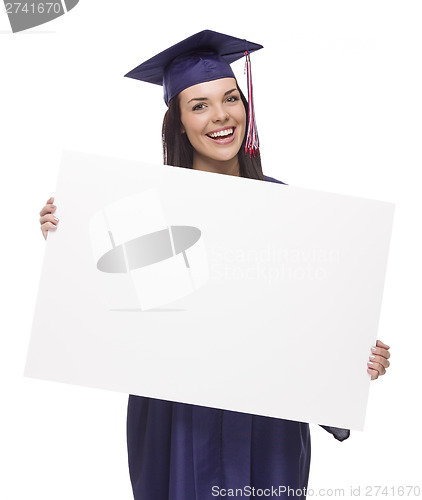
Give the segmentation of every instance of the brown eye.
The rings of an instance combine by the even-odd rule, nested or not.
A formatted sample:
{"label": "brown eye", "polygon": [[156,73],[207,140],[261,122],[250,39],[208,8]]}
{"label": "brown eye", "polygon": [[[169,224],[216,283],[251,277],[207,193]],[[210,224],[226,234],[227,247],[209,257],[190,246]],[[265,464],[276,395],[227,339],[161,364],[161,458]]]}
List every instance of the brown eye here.
{"label": "brown eye", "polygon": [[206,106],[205,103],[201,103],[196,105],[191,109],[194,111],[205,109]]}

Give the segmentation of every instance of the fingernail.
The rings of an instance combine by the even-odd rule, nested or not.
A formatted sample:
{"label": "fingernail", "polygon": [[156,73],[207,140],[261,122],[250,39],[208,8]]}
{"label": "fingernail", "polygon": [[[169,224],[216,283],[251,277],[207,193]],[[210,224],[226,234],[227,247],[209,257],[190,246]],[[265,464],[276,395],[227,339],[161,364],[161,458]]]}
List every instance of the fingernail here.
{"label": "fingernail", "polygon": [[53,217],[55,221],[59,221],[60,220],[56,217]]}
{"label": "fingernail", "polygon": [[375,356],[374,355],[370,355],[369,358],[371,359],[375,359]]}
{"label": "fingernail", "polygon": [[375,353],[376,351],[376,347],[372,347],[371,350],[371,351]]}
{"label": "fingernail", "polygon": [[56,206],[55,205],[51,205],[51,208],[56,208]]}
{"label": "fingernail", "polygon": [[372,366],[375,364],[373,363],[369,361],[368,360],[368,364]]}

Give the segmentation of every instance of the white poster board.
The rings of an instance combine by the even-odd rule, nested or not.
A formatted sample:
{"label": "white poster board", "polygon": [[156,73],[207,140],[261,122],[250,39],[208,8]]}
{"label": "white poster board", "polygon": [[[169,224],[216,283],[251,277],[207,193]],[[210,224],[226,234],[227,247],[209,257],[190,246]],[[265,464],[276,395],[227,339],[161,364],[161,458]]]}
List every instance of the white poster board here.
{"label": "white poster board", "polygon": [[394,208],[393,204],[217,174],[68,152],[64,154],[56,192],[58,230],[48,237],[25,372],[26,376],[268,416],[363,430],[370,378],[365,369],[370,349],[376,340]]}

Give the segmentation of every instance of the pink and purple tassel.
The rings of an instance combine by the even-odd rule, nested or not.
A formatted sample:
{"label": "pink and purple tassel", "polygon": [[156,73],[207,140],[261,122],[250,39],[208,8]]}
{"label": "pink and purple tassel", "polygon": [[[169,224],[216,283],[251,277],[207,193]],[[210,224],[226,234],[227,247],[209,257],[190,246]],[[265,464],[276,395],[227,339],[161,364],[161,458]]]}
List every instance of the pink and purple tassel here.
{"label": "pink and purple tassel", "polygon": [[249,52],[245,51],[246,60],[245,65],[245,69],[247,73],[248,101],[248,128],[245,147],[245,154],[249,154],[250,158],[253,154],[254,157],[259,151],[259,141],[257,128],[255,118],[253,99],[252,75],[251,70],[251,64]]}

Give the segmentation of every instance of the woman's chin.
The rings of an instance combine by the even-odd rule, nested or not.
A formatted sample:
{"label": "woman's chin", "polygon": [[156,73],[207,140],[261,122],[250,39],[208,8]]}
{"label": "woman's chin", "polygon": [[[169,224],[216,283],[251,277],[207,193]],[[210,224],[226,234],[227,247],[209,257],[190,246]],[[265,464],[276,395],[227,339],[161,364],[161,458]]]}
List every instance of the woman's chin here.
{"label": "woman's chin", "polygon": [[209,157],[213,159],[213,160],[225,162],[233,160],[237,155],[239,151],[238,147],[230,147],[225,148],[218,148],[220,149],[209,154]]}

